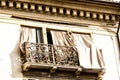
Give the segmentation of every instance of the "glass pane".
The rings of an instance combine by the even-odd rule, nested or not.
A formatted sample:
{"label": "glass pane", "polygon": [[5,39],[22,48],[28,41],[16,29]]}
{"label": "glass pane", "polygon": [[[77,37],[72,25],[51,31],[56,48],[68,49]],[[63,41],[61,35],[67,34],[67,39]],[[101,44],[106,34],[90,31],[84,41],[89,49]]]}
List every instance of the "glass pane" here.
{"label": "glass pane", "polygon": [[47,34],[48,44],[53,44],[51,32],[50,34],[50,31],[47,31]]}
{"label": "glass pane", "polygon": [[36,29],[36,39],[38,43],[42,43],[42,30],[40,29]]}

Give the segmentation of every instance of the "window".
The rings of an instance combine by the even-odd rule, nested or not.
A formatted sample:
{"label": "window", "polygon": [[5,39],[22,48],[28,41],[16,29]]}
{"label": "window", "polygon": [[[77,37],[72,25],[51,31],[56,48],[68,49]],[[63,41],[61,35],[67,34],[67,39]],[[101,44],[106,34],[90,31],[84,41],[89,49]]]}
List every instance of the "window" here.
{"label": "window", "polygon": [[[102,51],[100,50],[96,47],[90,34],[86,34],[74,33],[70,31],[63,31],[51,30],[47,30],[47,36],[48,44],[43,44],[42,41],[42,29],[36,28],[23,27],[22,30],[23,30],[21,38],[21,43],[27,42],[25,50],[26,49],[27,49],[26,52],[28,59],[27,57],[27,61],[34,62],[38,62],[51,63],[63,65],[67,64],[70,65],[79,65],[85,68],[104,68],[104,62],[102,54]],[[78,61],[78,57],[79,59],[79,64]],[[31,42],[33,43],[30,43]],[[40,44],[37,44],[38,43]],[[73,60],[74,59],[76,60]]]}
{"label": "window", "polygon": [[48,44],[53,44],[52,36],[49,29],[48,31],[47,29],[47,38]]}
{"label": "window", "polygon": [[33,42],[42,43],[43,42],[42,35],[42,29],[41,28],[37,28],[25,27],[21,27],[21,44],[23,44],[25,42]]}
{"label": "window", "polygon": [[[52,42],[54,46],[55,45],[64,46],[69,46],[73,47],[74,51],[77,51],[79,55],[78,54],[79,60],[79,64],[84,67],[87,68],[103,68],[105,66],[102,54],[102,51],[98,49],[95,45],[93,41],[93,39],[92,39],[90,34],[86,34],[74,33],[70,31],[62,31],[50,30],[48,34],[51,36],[48,37],[48,41]],[[65,50],[59,49],[59,51],[64,51]],[[67,54],[62,55],[64,56]],[[56,54],[59,55],[61,54]],[[61,52],[63,53],[65,52]]]}
{"label": "window", "polygon": [[42,43],[43,42],[42,33],[42,29],[38,28],[36,30],[36,39],[37,43]]}

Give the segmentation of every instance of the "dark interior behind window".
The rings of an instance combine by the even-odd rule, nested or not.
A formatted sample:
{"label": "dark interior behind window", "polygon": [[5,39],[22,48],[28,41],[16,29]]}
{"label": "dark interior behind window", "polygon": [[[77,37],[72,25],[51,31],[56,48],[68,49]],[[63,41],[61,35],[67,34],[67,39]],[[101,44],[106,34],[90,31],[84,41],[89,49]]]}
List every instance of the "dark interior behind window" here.
{"label": "dark interior behind window", "polygon": [[47,36],[48,44],[53,44],[51,32],[50,34],[50,31],[47,31]]}
{"label": "dark interior behind window", "polygon": [[36,39],[37,43],[42,43],[43,42],[42,35],[42,30],[40,29],[36,29]]}

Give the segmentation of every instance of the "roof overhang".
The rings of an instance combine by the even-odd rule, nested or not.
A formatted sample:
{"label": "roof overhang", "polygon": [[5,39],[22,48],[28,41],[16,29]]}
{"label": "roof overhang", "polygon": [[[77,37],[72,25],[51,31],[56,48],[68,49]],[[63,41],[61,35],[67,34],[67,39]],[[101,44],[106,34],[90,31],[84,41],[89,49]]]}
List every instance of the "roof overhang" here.
{"label": "roof overhang", "polygon": [[74,24],[78,24],[80,23],[79,20],[87,20],[96,21],[105,22],[114,23],[119,20],[118,19],[120,15],[120,10],[119,3],[106,2],[102,1],[80,0],[47,0],[14,0],[1,0],[0,3],[1,3],[0,8],[0,13],[12,15],[14,17],[18,17],[28,19],[37,20],[53,22],[62,22]]}

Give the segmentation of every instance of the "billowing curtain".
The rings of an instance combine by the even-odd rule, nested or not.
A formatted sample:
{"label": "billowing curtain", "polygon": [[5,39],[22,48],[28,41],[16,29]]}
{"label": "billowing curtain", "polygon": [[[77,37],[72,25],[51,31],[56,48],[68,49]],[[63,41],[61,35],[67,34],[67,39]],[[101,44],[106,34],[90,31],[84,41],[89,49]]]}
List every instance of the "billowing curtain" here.
{"label": "billowing curtain", "polygon": [[77,48],[79,60],[79,64],[85,68],[103,68],[105,66],[102,54],[102,50],[99,50],[95,45],[91,37],[89,36],[91,35],[81,34],[71,33],[59,31],[51,31],[52,39],[53,39],[53,43],[54,45],[67,46],[73,46]]}
{"label": "billowing curtain", "polygon": [[20,47],[22,51],[22,46],[24,42],[36,42],[36,30],[33,28],[25,27],[21,27],[21,31],[20,42]]}
{"label": "billowing curtain", "polygon": [[25,27],[21,27],[21,44],[27,41],[28,42],[36,42],[36,30],[33,28]]}
{"label": "billowing curtain", "polygon": [[79,56],[78,55],[79,59],[80,65],[87,68],[91,67],[90,54],[90,45],[89,44],[85,44],[83,40],[82,39],[81,35],[79,34],[73,34],[75,43],[76,43],[76,46],[78,50]]}
{"label": "billowing curtain", "polygon": [[102,54],[102,50],[98,49],[95,45],[91,37],[89,36],[91,35],[77,34],[73,34],[75,40],[74,40],[77,45],[77,47],[79,55],[79,59],[80,65],[86,68],[104,68],[105,65],[104,62]]}
{"label": "billowing curtain", "polygon": [[[55,57],[56,59],[55,60],[57,64],[64,64],[75,65],[75,62],[79,61],[77,60],[79,59],[75,58],[76,57],[74,52],[74,54],[73,55],[72,51],[74,48],[73,47],[69,47],[69,46],[73,46],[72,41],[69,37],[69,35],[68,37],[66,32],[58,31],[51,31],[52,38],[53,42],[54,45],[58,45],[56,46],[54,46],[55,53]],[[73,58],[70,57],[74,57],[74,61],[73,59],[72,61]]]}
{"label": "billowing curtain", "polygon": [[[21,31],[20,40],[20,48],[23,53],[24,53],[24,44],[23,46],[24,42],[31,42],[35,43],[36,41],[36,30],[33,28],[25,27],[21,27]],[[28,51],[27,52],[28,54],[22,54],[23,58],[24,56],[25,55],[26,55],[27,61],[35,62],[33,61],[35,61],[34,56],[37,54],[33,52],[34,53],[32,53]],[[31,48],[32,51],[35,51],[33,50],[37,48]]]}
{"label": "billowing curtain", "polygon": [[52,39],[53,39],[53,43],[54,45],[65,46],[70,46],[67,40],[66,39],[66,32],[58,31],[51,31]]}

